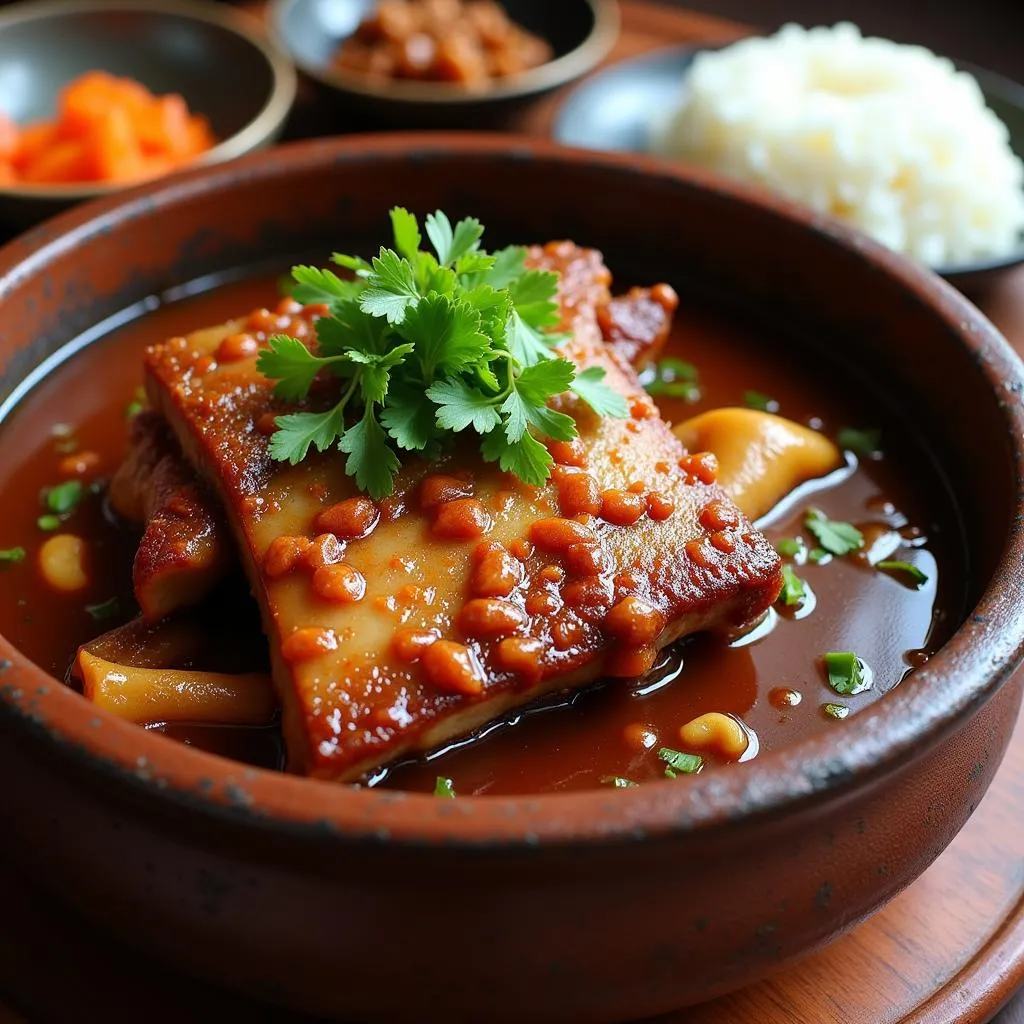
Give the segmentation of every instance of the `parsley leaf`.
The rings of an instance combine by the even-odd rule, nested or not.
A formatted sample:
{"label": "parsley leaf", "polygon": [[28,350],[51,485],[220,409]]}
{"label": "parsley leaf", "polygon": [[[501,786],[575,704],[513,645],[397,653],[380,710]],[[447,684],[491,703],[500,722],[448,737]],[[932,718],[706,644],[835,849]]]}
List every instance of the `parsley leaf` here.
{"label": "parsley leaf", "polygon": [[338,437],[345,435],[344,406],[340,404],[323,413],[303,412],[281,416],[275,420],[277,429],[270,439],[270,455],[277,460],[290,462],[293,466],[305,459],[311,446],[322,452],[332,446]]}
{"label": "parsley leaf", "polygon": [[[582,369],[558,355],[558,274],[527,267],[527,249],[513,246],[490,253],[480,247],[484,227],[472,216],[453,224],[441,210],[427,216],[423,229],[435,252],[425,252],[418,218],[401,206],[390,211],[394,247],[383,246],[371,261],[335,252],[331,259],[354,275],[352,279],[306,265],[294,268],[292,292],[303,301],[325,305],[328,312],[317,320],[315,343],[278,334],[260,355],[257,368],[275,382],[275,395],[292,406],[276,419],[269,445],[272,458],[297,464],[314,449],[323,453],[335,447],[346,455],[345,468],[358,487],[378,499],[392,492],[399,465],[398,450],[415,451],[435,460],[454,434],[470,432],[478,436],[482,457],[537,487],[549,478],[553,461],[541,439],[570,440],[578,435],[575,418],[552,406],[552,398],[571,392],[601,416],[628,416],[627,402],[609,387],[599,366]],[[327,408],[321,399],[335,388],[335,404]]]}
{"label": "parsley leaf", "polygon": [[825,654],[823,660],[829,684],[837,693],[848,696],[864,692],[873,686],[872,672],[865,662],[852,652],[830,652]]}
{"label": "parsley leaf", "polygon": [[764,412],[775,413],[779,411],[780,406],[777,401],[758,391],[754,390],[749,390],[744,393],[744,402],[749,408]]}
{"label": "parsley leaf", "polygon": [[675,778],[680,774],[695,774],[703,768],[703,758],[697,755],[681,752],[668,747],[663,747],[658,750],[658,758],[666,762],[665,775],[669,778]]}
{"label": "parsley leaf", "polygon": [[603,383],[606,373],[602,367],[589,367],[577,373],[569,388],[584,401],[597,415],[605,417],[624,418],[629,414],[628,404],[623,396]]}
{"label": "parsley leaf", "polygon": [[376,499],[387,496],[393,489],[393,478],[400,465],[398,458],[387,442],[387,435],[377,419],[372,404],[366,406],[363,417],[345,431],[337,445],[340,450],[347,453],[346,473],[355,478],[358,487]]}
{"label": "parsley leaf", "polygon": [[846,427],[839,430],[836,436],[836,441],[840,448],[852,451],[859,455],[867,457],[874,455],[879,451],[882,436],[881,429],[859,429]]}
{"label": "parsley leaf", "polygon": [[639,785],[630,779],[620,776],[611,775],[601,776],[600,781],[601,785],[606,785],[615,788],[635,788]]}
{"label": "parsley leaf", "polygon": [[438,797],[449,798],[454,798],[456,795],[452,779],[446,777],[438,776],[435,784],[434,795]]}
{"label": "parsley leaf", "polygon": [[843,556],[863,548],[865,544],[863,534],[851,524],[828,519],[819,509],[811,508],[805,513],[805,525],[824,550],[832,555]]}
{"label": "parsley leaf", "polygon": [[83,497],[83,488],[80,480],[69,480],[47,490],[45,498],[46,509],[57,515],[66,515],[72,512],[80,503]]}
{"label": "parsley leaf", "polygon": [[884,560],[876,563],[875,568],[879,570],[896,576],[908,578],[916,590],[928,582],[928,577],[922,570],[912,563],[901,560]]}
{"label": "parsley leaf", "polygon": [[401,259],[393,250],[382,248],[379,255],[372,260],[373,273],[367,278],[368,286],[360,295],[360,309],[374,317],[385,317],[390,324],[397,324],[403,322],[407,309],[420,299],[413,268],[409,262]]}

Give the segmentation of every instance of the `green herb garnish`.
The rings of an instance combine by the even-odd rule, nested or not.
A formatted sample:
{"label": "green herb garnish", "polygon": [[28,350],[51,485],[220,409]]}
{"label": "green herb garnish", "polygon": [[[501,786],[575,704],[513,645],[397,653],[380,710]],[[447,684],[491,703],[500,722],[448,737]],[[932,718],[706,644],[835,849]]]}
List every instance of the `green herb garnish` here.
{"label": "green herb garnish", "polygon": [[650,395],[677,398],[690,402],[697,402],[701,396],[698,371],[694,365],[686,361],[672,357],[665,357],[657,362],[654,368],[654,376],[643,385]]}
{"label": "green herb garnish", "polygon": [[600,781],[601,785],[606,785],[615,788],[636,788],[639,784],[629,779],[621,776],[611,775],[601,776]]}
{"label": "green herb garnish", "polygon": [[116,596],[105,601],[95,604],[85,606],[85,611],[97,622],[105,622],[117,617],[121,610],[119,601]]}
{"label": "green herb garnish", "polygon": [[852,652],[830,652],[825,654],[823,660],[827,674],[829,685],[838,693],[849,696],[864,692],[872,687],[872,675],[867,665]]}
{"label": "green herb garnish", "polygon": [[18,546],[7,549],[0,549],[0,563],[13,564],[23,561],[26,557],[26,550],[22,547]]}
{"label": "green herb garnish", "polygon": [[46,490],[45,503],[48,510],[57,515],[66,515],[72,512],[81,502],[83,494],[83,488],[81,482],[77,480],[70,480]]}
{"label": "green herb garnish", "polygon": [[843,705],[832,703],[826,703],[821,706],[822,713],[831,718],[838,720],[845,719],[850,714],[850,709]]}
{"label": "green herb garnish", "polygon": [[879,450],[882,435],[880,429],[859,429],[846,427],[839,430],[836,436],[837,444],[843,449],[852,451],[859,455],[867,457],[876,454]]}
{"label": "green herb garnish", "polygon": [[703,759],[699,756],[678,751],[671,748],[663,747],[658,750],[658,757],[666,763],[665,776],[669,778],[675,778],[680,774],[695,774],[703,768]]}
{"label": "green herb garnish", "polygon": [[434,795],[438,797],[449,798],[454,798],[456,795],[453,784],[453,780],[446,777],[438,776],[435,783]]}
{"label": "green herb garnish", "polygon": [[843,556],[864,548],[864,535],[855,527],[848,523],[828,519],[822,511],[812,507],[805,513],[805,524],[810,533],[814,536],[824,550],[832,555]]}
{"label": "green herb garnish", "polygon": [[279,416],[269,452],[277,460],[299,464],[313,447],[322,452],[333,447],[347,454],[345,469],[360,489],[379,499],[391,493],[400,463],[397,451],[415,451],[434,458],[457,433],[478,434],[483,458],[535,486],[547,481],[553,459],[537,436],[566,441],[578,435],[574,418],[547,405],[553,397],[570,390],[599,415],[625,417],[627,402],[604,383],[605,370],[594,366],[581,371],[551,348],[565,337],[552,332],[559,323],[556,273],[525,267],[526,249],[514,246],[490,254],[479,247],[484,228],[472,217],[453,225],[440,210],[426,218],[425,229],[436,254],[420,250],[422,238],[416,217],[398,206],[391,213],[395,249],[383,247],[373,261],[335,253],[332,261],[355,274],[352,280],[307,265],[293,268],[293,294],[299,302],[327,304],[330,314],[318,319],[316,352],[288,335],[274,335],[257,363],[260,371],[277,382],[274,394],[287,401],[302,402],[321,373],[340,380],[340,392],[327,407]]}
{"label": "green herb garnish", "polygon": [[749,390],[744,393],[744,402],[749,408],[764,412],[777,413],[780,407],[779,402],[756,390]]}
{"label": "green herb garnish", "polygon": [[782,576],[783,584],[779,599],[788,607],[799,606],[807,599],[807,587],[804,581],[797,576],[790,564],[782,564]]}
{"label": "green herb garnish", "polygon": [[46,514],[37,518],[37,525],[40,530],[46,532],[52,532],[60,528],[63,520],[60,516],[51,514]]}
{"label": "green herb garnish", "polygon": [[780,538],[775,544],[775,547],[780,556],[798,560],[803,556],[806,551],[806,546],[804,542],[801,538],[793,537]]}
{"label": "green herb garnish", "polygon": [[808,558],[812,563],[820,565],[829,563],[833,556],[823,548],[815,547],[809,551]]}
{"label": "green herb garnish", "polygon": [[901,560],[886,560],[876,563],[875,569],[909,580],[916,590],[928,582],[928,577],[922,570],[912,563]]}

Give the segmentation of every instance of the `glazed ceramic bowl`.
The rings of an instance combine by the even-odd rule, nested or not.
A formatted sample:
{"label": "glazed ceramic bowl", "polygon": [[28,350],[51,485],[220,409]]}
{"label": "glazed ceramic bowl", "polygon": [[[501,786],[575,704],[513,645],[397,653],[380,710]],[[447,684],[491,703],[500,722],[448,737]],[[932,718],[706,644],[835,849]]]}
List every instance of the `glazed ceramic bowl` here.
{"label": "glazed ceramic bowl", "polygon": [[98,711],[0,639],[0,814],[7,853],[55,896],[107,932],[198,976],[276,1003],[346,1020],[622,1021],[667,1011],[749,983],[852,927],[912,881],[947,845],[981,799],[1006,748],[1021,699],[1021,677],[1012,678],[1024,646],[1024,367],[981,314],[942,280],[832,222],[688,169],[498,136],[406,135],[305,143],[194,172],[67,213],[0,251],[0,400],[43,359],[113,314],[169,286],[300,251],[368,246],[396,201],[415,209],[473,210],[497,240],[569,236],[599,247],[622,274],[723,296],[809,346],[838,345],[880,383],[882,398],[911,406],[960,497],[971,570],[969,612],[950,641],[916,675],[834,732],[763,754],[743,767],[635,788],[525,797],[436,798],[332,785],[245,767],[181,745]]}
{"label": "glazed ceramic bowl", "polygon": [[[196,162],[204,164],[226,161],[267,144],[281,133],[295,96],[297,76],[291,63],[261,39],[258,22],[223,5],[195,0],[32,0],[0,9],[0,109],[21,125],[54,116],[58,94],[65,84],[87,71],[99,69],[138,80],[155,93],[181,93],[191,110],[206,115],[219,142]],[[0,185],[0,220],[13,227],[24,227],[77,202],[123,189],[121,184],[90,183],[79,185]]]}
{"label": "glazed ceramic bowl", "polygon": [[608,55],[618,38],[620,21],[617,0],[505,0],[501,4],[516,23],[549,41],[555,57],[543,65],[495,83],[485,90],[473,91],[445,83],[377,80],[332,67],[333,53],[373,8],[377,0],[271,0],[268,19],[271,37],[313,83],[335,113],[339,130],[380,127],[405,128],[494,126],[536,97],[582,77]]}

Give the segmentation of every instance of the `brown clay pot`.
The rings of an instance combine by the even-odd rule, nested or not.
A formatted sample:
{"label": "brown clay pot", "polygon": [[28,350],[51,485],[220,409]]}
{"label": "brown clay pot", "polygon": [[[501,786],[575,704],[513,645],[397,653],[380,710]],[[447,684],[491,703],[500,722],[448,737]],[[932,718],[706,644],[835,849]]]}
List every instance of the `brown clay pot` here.
{"label": "brown clay pot", "polygon": [[1021,681],[1008,682],[1023,650],[1024,368],[978,311],[937,278],[811,213],[683,169],[668,169],[633,157],[597,156],[509,138],[454,136],[373,137],[297,145],[189,175],[69,213],[0,252],[0,395],[8,393],[41,358],[108,315],[169,286],[244,263],[373,244],[392,204],[481,216],[493,242],[567,236],[600,247],[621,274],[718,292],[813,345],[844,345],[850,361],[883,382],[887,400],[910,403],[960,498],[971,559],[973,609],[952,640],[915,677],[832,734],[759,757],[744,768],[628,790],[516,798],[435,798],[346,788],[254,770],[189,749],[97,712],[0,640],[0,810],[3,842],[26,870],[101,928],[205,978],[278,1003],[351,1020],[614,1021],[666,1011],[745,984],[850,928],[916,878],[949,842],[981,799],[1003,754],[1021,698]]}

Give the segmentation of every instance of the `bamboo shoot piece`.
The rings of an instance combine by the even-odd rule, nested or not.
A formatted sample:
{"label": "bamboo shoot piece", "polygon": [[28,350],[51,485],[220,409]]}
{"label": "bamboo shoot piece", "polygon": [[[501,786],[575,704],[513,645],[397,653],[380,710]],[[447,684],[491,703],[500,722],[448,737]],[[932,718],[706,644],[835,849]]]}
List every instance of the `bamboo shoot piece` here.
{"label": "bamboo shoot piece", "polygon": [[176,669],[146,668],[109,662],[83,649],[79,651],[76,668],[82,681],[84,697],[111,713],[138,724],[181,723],[240,725],[264,725],[271,722],[278,704],[268,675],[264,673],[228,674]]}
{"label": "bamboo shoot piece", "polygon": [[709,451],[715,455],[719,463],[718,483],[745,515],[754,520],[763,516],[802,483],[824,476],[843,465],[842,453],[833,442],[819,432],[773,414],[745,408],[722,408],[708,411],[676,425],[673,431],[690,452]]}

